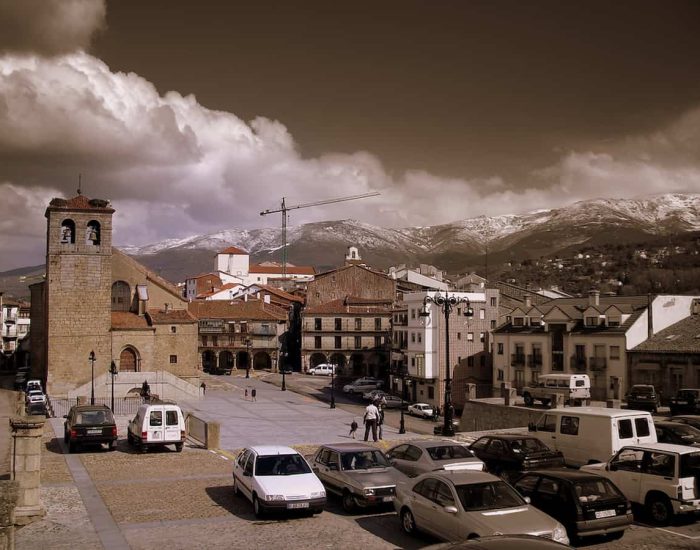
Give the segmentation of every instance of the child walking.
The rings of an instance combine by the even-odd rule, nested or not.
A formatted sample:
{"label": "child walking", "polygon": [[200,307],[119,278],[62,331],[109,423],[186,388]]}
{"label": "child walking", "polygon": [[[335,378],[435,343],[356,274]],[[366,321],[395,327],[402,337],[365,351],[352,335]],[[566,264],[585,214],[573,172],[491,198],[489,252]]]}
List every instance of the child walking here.
{"label": "child walking", "polygon": [[349,436],[350,436],[354,439],[356,439],[356,432],[358,428],[358,423],[357,423],[354,418],[350,425],[350,429]]}

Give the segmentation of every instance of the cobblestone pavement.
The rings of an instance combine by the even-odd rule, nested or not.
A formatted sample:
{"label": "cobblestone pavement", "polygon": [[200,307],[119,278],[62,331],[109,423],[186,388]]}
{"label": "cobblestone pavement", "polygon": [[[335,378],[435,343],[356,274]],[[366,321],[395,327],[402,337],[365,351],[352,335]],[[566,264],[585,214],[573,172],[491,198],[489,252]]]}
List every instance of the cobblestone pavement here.
{"label": "cobblestone pavement", "polygon": [[[343,512],[337,500],[331,497],[326,511],[314,517],[292,516],[274,516],[261,520],[255,519],[250,503],[242,497],[234,497],[231,487],[231,453],[211,452],[188,445],[181,454],[169,449],[143,454],[132,452],[125,439],[127,417],[117,419],[121,439],[115,452],[90,448],[73,455],[66,455],[62,440],[62,419],[52,419],[47,425],[42,456],[42,500],[47,510],[45,518],[21,529],[16,534],[16,549],[65,548],[97,549],[129,547],[133,549],[239,548],[336,549],[370,548],[374,550],[423,548],[438,542],[426,536],[412,538],[403,534],[396,516],[391,509],[353,515]],[[635,524],[618,542],[592,541],[585,547],[596,550],[625,550],[700,549],[700,528],[697,523],[685,523],[663,530]],[[312,453],[315,443],[298,446],[304,454]],[[107,510],[109,518],[100,518],[95,511],[102,507]],[[95,498],[85,504],[90,487],[95,490]],[[247,421],[247,432],[255,431],[256,422]],[[324,421],[319,418],[315,429],[323,433]],[[80,470],[88,474],[83,478],[77,477]],[[116,527],[118,533],[109,532],[112,525]],[[234,410],[221,412],[233,416]],[[216,391],[228,391],[223,385]],[[390,442],[379,442],[385,448]]]}

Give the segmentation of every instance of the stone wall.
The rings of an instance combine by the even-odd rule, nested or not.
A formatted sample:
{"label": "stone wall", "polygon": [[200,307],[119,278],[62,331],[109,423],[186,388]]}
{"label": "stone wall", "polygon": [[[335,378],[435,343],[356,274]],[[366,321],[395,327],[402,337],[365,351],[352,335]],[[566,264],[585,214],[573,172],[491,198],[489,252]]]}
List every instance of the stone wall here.
{"label": "stone wall", "polygon": [[[178,376],[194,376],[198,374],[198,323],[163,324],[155,324],[155,344],[154,365],[151,370],[166,370]],[[170,355],[176,356],[176,363],[170,363]],[[172,327],[176,329],[172,333]]]}
{"label": "stone wall", "polygon": [[545,411],[541,411],[515,406],[505,406],[502,399],[491,398],[487,400],[475,400],[465,402],[460,421],[459,431],[482,431],[496,429],[503,429],[527,427],[530,422],[536,422]]}
{"label": "stone wall", "polygon": [[350,296],[362,298],[394,301],[396,293],[396,281],[383,274],[375,272],[359,266],[351,266],[319,276],[314,280],[309,282],[307,287],[306,306],[310,307]]}

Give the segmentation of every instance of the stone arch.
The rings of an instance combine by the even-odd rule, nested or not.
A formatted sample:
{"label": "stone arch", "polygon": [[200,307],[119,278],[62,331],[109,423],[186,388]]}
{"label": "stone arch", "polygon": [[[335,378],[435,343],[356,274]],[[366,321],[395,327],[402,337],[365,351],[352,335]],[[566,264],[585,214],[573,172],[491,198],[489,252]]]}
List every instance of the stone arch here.
{"label": "stone arch", "polygon": [[130,311],[131,291],[130,285],[124,281],[120,280],[113,282],[111,290],[111,307],[112,311]]}
{"label": "stone arch", "polygon": [[320,364],[327,363],[326,355],[320,352],[316,352],[310,355],[309,362],[309,367],[311,368],[315,367]]}
{"label": "stone arch", "polygon": [[363,354],[359,353],[352,353],[350,360],[350,367],[353,375],[357,375],[360,376],[365,374],[364,369],[365,362]]}
{"label": "stone arch", "polygon": [[140,357],[138,352],[133,346],[127,346],[121,351],[119,359],[119,372],[136,372],[140,371]]}
{"label": "stone arch", "polygon": [[98,246],[101,242],[101,224],[96,220],[92,220],[88,222],[86,229],[86,244]]}
{"label": "stone arch", "polygon": [[253,366],[252,364],[254,370],[270,370],[272,366],[272,361],[269,353],[261,351],[254,354],[253,361]]}
{"label": "stone arch", "polygon": [[217,361],[217,357],[215,352],[211,350],[205,350],[202,354],[202,368],[204,372],[212,373],[216,369]]}
{"label": "stone arch", "polygon": [[338,353],[333,353],[330,357],[329,362],[337,366],[340,371],[346,366],[347,360],[344,354]]}
{"label": "stone arch", "polygon": [[61,228],[59,238],[61,244],[75,244],[75,222],[71,219],[64,219],[61,223]]}
{"label": "stone arch", "polygon": [[232,352],[227,350],[224,350],[219,353],[218,362],[218,370],[230,374],[233,368],[234,364],[234,356]]}

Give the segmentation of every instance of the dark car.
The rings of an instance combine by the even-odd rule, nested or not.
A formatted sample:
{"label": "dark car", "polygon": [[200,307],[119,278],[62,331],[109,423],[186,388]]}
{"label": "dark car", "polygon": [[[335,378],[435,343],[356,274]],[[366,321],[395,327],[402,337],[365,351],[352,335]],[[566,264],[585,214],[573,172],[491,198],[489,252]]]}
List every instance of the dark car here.
{"label": "dark car", "polygon": [[552,450],[545,444],[535,437],[513,434],[496,434],[483,436],[470,445],[470,448],[478,458],[484,462],[489,472],[510,479],[520,472],[528,470],[563,466],[564,458],[562,452]]}
{"label": "dark car", "polygon": [[64,426],[64,440],[68,447],[70,453],[75,452],[81,444],[100,444],[107,443],[109,450],[116,449],[117,431],[114,417],[109,407],[102,405],[76,405],[71,408],[66,418]]}
{"label": "dark car", "polygon": [[696,414],[700,413],[700,388],[683,388],[678,390],[676,395],[669,400],[669,405],[670,411],[672,416],[683,414]]}
{"label": "dark car", "polygon": [[678,416],[673,416],[668,420],[675,422],[677,422],[689,425],[697,429],[700,429],[700,415],[676,415]]}
{"label": "dark car", "polygon": [[653,385],[633,385],[626,397],[627,405],[628,409],[640,410],[644,410],[656,413],[659,405],[659,397]]}
{"label": "dark car", "polygon": [[654,424],[656,430],[658,443],[665,443],[700,447],[700,430],[699,430],[688,424],[670,421],[655,421]]}
{"label": "dark car", "polygon": [[622,537],[626,528],[631,524],[633,517],[630,504],[620,490],[609,480],[595,474],[574,470],[557,469],[553,470],[536,470],[525,473],[512,484],[524,496],[529,497],[533,505],[559,521],[566,527],[570,540],[575,541],[588,536],[605,535],[614,540]]}
{"label": "dark car", "polygon": [[44,416],[49,419],[50,415],[45,402],[38,402],[36,403],[29,403],[26,407],[26,411],[28,415],[33,416]]}

